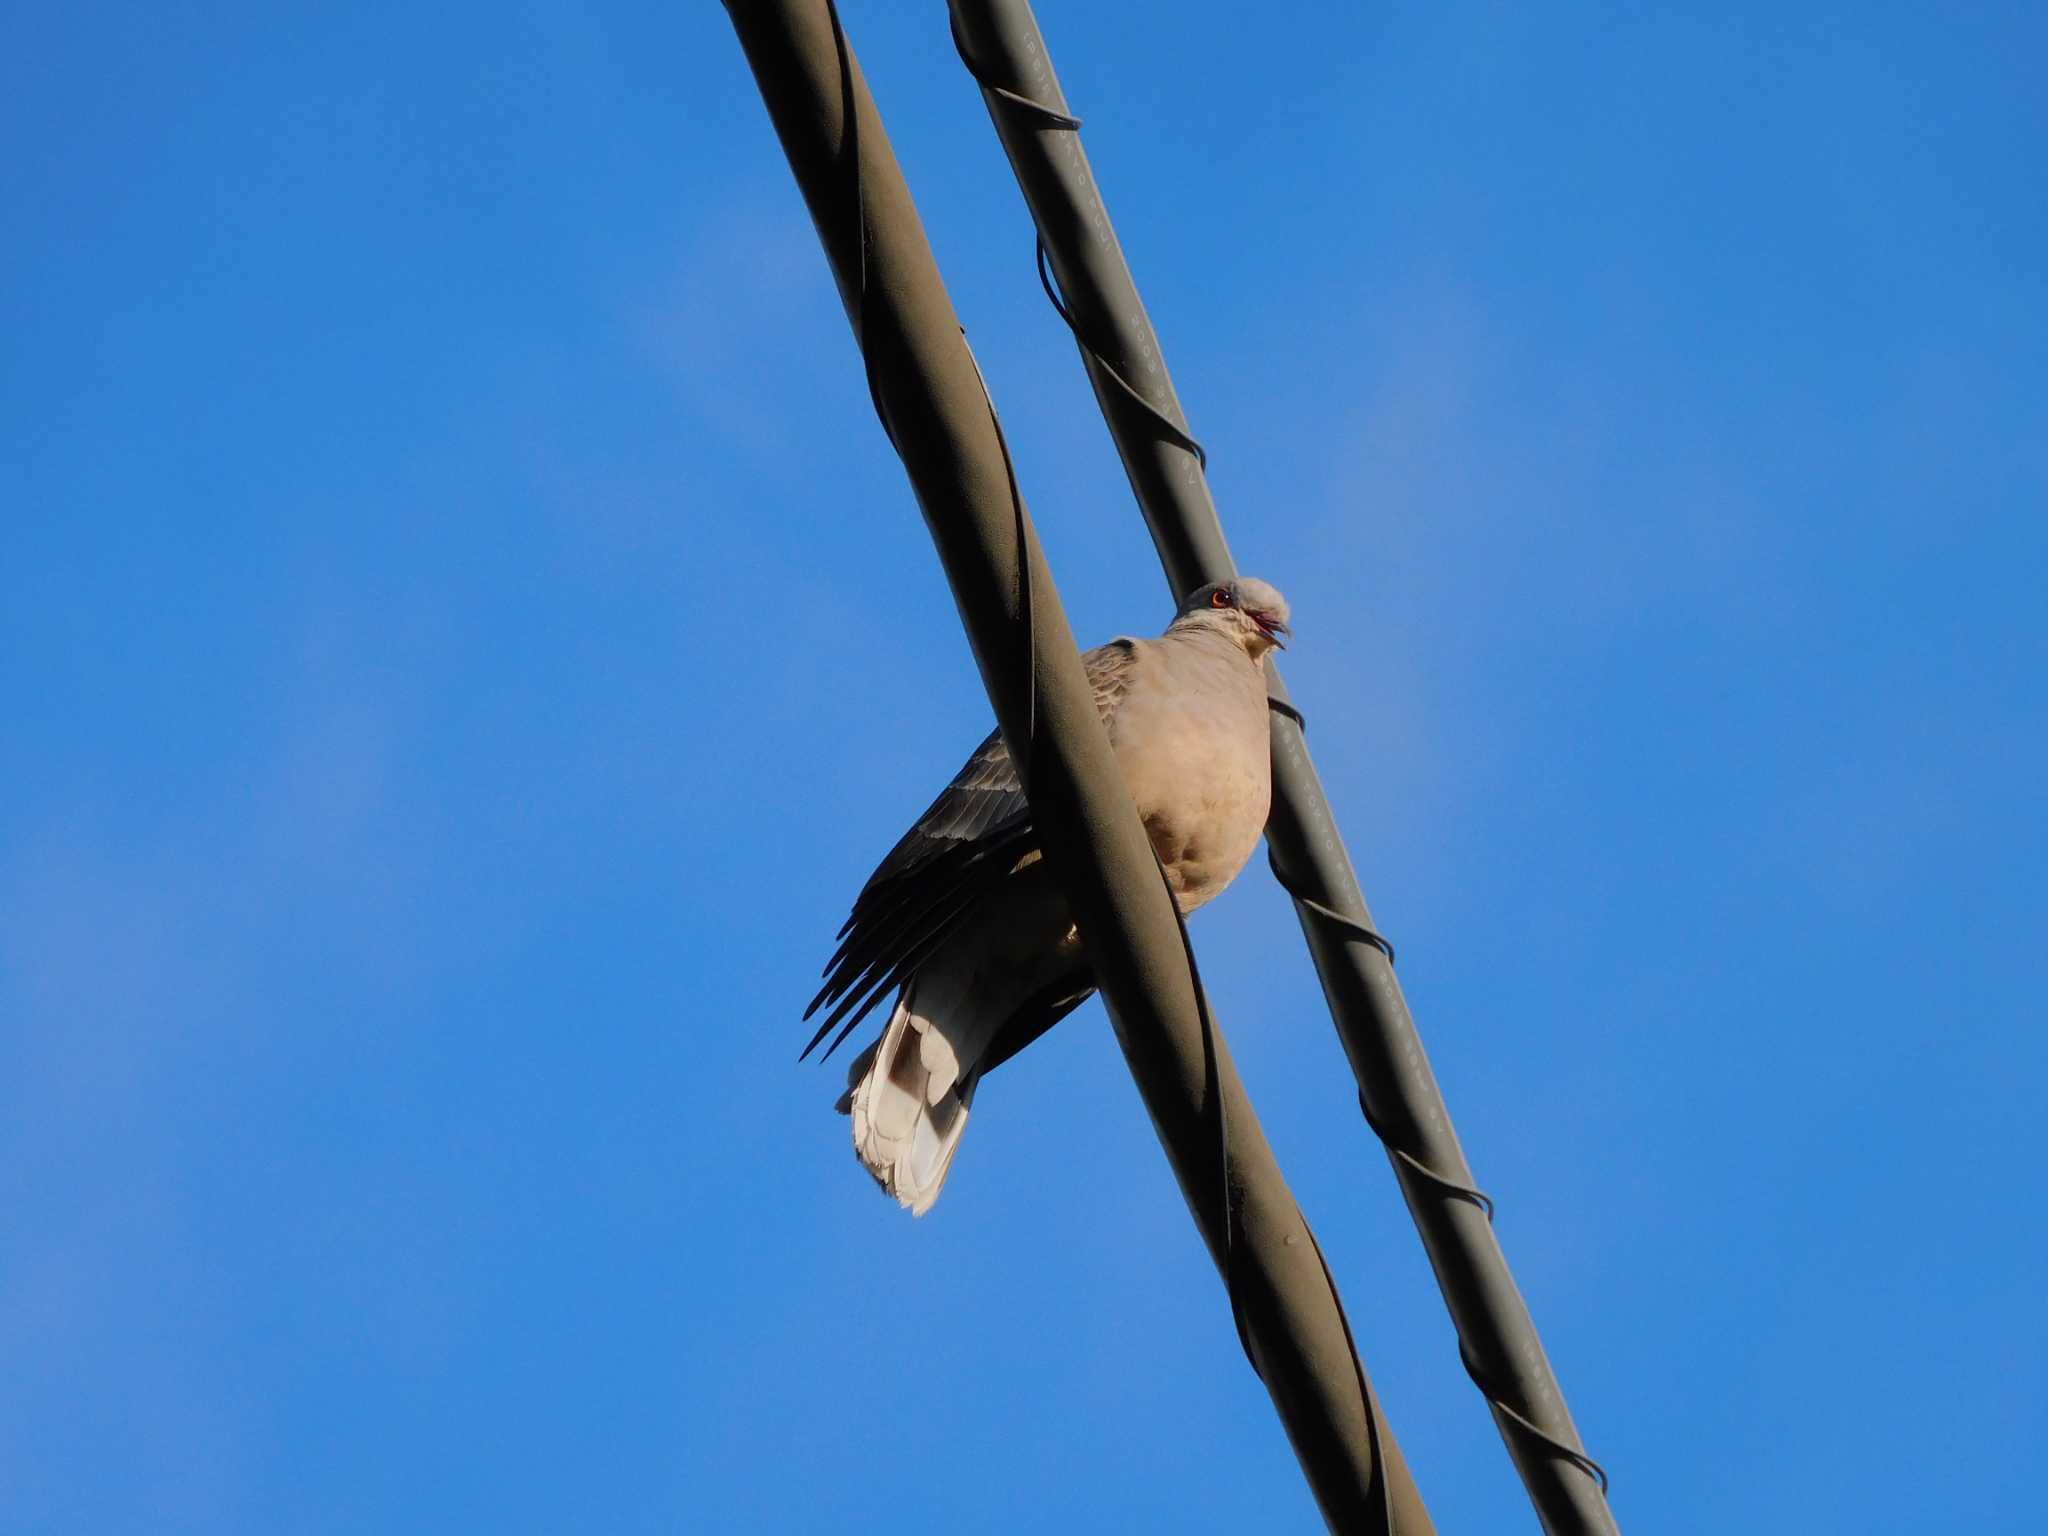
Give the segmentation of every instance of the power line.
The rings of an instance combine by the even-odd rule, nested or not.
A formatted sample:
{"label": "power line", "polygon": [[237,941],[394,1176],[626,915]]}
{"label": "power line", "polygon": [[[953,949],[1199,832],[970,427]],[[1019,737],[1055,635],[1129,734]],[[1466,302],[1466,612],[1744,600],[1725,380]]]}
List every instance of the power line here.
{"label": "power line", "polygon": [[951,586],[1007,746],[1021,769],[1047,855],[1069,896],[1122,1049],[1192,1212],[1226,1283],[1247,1355],[1266,1385],[1330,1528],[1418,1536],[1433,1529],[1361,1364],[1327,1266],[1280,1172],[1199,986],[1178,914],[1099,725],[1067,620],[1019,494],[992,405],[967,349],[913,204],[830,0],[729,0],[728,10],[816,226],[859,342],[876,410],[908,473]]}
{"label": "power line", "polygon": [[[1476,1187],[1393,968],[1393,949],[1378,933],[1306,747],[1301,719],[1271,661],[1274,804],[1267,836],[1275,876],[1291,894],[1337,1030],[1359,1085],[1361,1111],[1388,1153],[1459,1336],[1461,1360],[1485,1399],[1546,1531],[1555,1536],[1607,1536],[1618,1531],[1606,1501],[1606,1475],[1586,1454],[1530,1315],[1492,1227],[1492,1204]],[[1038,230],[1040,273],[1050,264],[1047,292],[1068,323],[1176,597],[1236,574],[1205,475],[1206,457],[1193,437],[1081,145],[1076,119],[1060,90],[1044,40],[1026,0],[949,0],[956,45],[977,82]]]}

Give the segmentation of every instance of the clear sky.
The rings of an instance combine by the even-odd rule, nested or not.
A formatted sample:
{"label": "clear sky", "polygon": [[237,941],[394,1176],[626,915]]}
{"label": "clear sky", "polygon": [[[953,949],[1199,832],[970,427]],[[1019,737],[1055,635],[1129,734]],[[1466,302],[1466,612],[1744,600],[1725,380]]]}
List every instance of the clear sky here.
{"label": "clear sky", "polygon": [[[858,1171],[797,1017],[858,883],[985,730],[989,714],[928,538],[879,429],[817,243],[719,6],[10,6],[0,97],[0,1532],[1313,1530],[1314,1512],[1096,1004],[991,1078],[939,1209],[913,1224]],[[2040,7],[1047,4],[1040,17],[1194,423],[1239,560],[1292,597],[1299,636],[1287,668],[1341,824],[1566,1393],[1630,1532],[2041,1530],[2048,1449],[2043,993],[2048,991],[2048,115]],[[1194,926],[1220,1019],[1341,1287],[1388,1416],[1446,1533],[1534,1530],[1351,1085],[1286,902],[1259,863]],[[1081,637],[1156,631],[1171,604],[1064,331],[1037,292],[1023,207],[935,5],[846,0],[846,16],[1015,446],[1021,478]]]}

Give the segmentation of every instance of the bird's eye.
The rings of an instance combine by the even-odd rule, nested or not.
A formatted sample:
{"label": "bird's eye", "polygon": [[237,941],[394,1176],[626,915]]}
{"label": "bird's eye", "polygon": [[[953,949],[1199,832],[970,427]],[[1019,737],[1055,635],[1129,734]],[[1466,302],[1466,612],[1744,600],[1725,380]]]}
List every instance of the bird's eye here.
{"label": "bird's eye", "polygon": [[1212,606],[1219,609],[1228,608],[1232,606],[1231,598],[1227,589],[1219,588],[1212,595]]}

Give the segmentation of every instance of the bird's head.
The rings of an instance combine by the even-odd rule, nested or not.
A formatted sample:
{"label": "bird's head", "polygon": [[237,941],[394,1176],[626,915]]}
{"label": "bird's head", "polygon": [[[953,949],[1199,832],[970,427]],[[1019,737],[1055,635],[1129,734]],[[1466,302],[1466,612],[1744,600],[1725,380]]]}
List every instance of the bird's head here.
{"label": "bird's head", "polygon": [[1186,597],[1175,621],[1176,626],[1199,626],[1221,632],[1239,644],[1256,663],[1271,650],[1285,647],[1285,640],[1292,632],[1288,623],[1289,604],[1272,585],[1256,578],[1240,577],[1230,581],[1205,585]]}

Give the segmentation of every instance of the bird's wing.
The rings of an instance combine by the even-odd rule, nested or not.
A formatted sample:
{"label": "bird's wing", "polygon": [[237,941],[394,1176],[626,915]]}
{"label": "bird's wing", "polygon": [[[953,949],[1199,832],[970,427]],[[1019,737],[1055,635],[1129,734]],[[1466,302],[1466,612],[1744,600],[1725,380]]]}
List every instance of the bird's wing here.
{"label": "bird's wing", "polygon": [[[805,1056],[837,1025],[840,1032],[827,1049],[828,1056],[872,1008],[889,995],[944,941],[975,901],[1005,878],[1038,845],[1022,783],[999,733],[992,733],[880,864],[862,890],[840,935],[840,946],[825,969],[825,983],[805,1014],[806,1020],[828,1003],[832,1010],[804,1050]],[[1082,656],[1102,724],[1111,724],[1138,664],[1141,642],[1122,637]]]}

